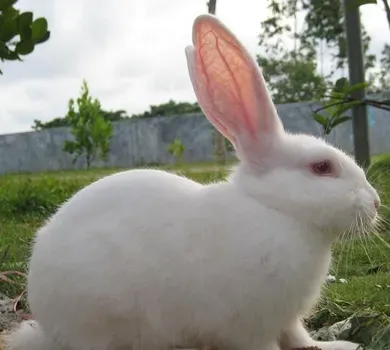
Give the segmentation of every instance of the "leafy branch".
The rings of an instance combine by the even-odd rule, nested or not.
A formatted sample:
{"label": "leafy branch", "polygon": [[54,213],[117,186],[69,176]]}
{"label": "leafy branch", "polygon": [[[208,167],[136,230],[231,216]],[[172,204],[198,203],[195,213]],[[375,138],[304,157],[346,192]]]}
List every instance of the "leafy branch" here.
{"label": "leafy branch", "polygon": [[[354,92],[364,89],[369,86],[369,83],[361,83],[350,85],[346,78],[340,78],[335,83],[330,94],[324,96],[325,99],[322,107],[318,108],[313,111],[313,119],[322,126],[324,135],[328,135],[336,126],[346,122],[352,118],[344,114],[354,106],[367,105],[383,110],[390,111],[390,100],[376,100],[367,98],[359,99],[352,96]],[[326,114],[318,113],[326,110]]]}
{"label": "leafy branch", "polygon": [[[7,61],[13,61],[17,60],[22,61],[21,57],[29,54],[33,52],[35,45],[40,44],[46,41],[50,38],[50,31],[48,31],[48,24],[46,18],[38,18],[34,20],[32,12],[21,12],[13,7],[18,0],[0,0],[0,58],[2,62]],[[2,74],[1,69],[0,74]]]}

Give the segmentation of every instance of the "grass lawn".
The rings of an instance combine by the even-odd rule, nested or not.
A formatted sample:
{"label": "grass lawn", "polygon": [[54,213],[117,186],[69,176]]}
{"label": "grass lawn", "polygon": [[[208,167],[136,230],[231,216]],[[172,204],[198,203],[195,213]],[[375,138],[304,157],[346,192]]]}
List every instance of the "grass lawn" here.
{"label": "grass lawn", "polygon": [[[380,192],[384,205],[381,213],[385,220],[382,229],[378,234],[365,237],[359,237],[352,241],[340,241],[334,245],[334,260],[330,273],[338,278],[344,278],[349,283],[331,283],[324,286],[322,299],[307,321],[309,326],[315,328],[344,319],[355,314],[363,315],[377,314],[380,319],[380,324],[390,330],[390,222],[390,214],[387,208],[390,204],[390,154],[376,157],[373,165],[369,171],[369,177]],[[50,213],[54,212],[56,207],[77,190],[100,177],[122,169],[101,169],[85,171],[72,171],[34,174],[8,175],[0,177],[0,271],[14,270],[25,271],[31,240],[36,230]],[[213,164],[193,164],[180,167],[179,171],[191,178],[205,183],[223,178],[227,171]],[[0,292],[13,297],[19,294],[24,289],[23,278],[11,277],[22,284],[11,284],[0,280]],[[169,166],[164,169],[177,170],[175,167]]]}

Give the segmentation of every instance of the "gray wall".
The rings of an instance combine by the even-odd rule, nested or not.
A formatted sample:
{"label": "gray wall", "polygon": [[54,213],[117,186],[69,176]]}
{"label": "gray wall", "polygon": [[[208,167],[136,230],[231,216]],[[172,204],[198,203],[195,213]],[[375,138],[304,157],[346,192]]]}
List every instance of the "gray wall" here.
{"label": "gray wall", "polygon": [[[96,161],[93,166],[127,167],[141,165],[168,163],[173,162],[173,158],[167,151],[167,147],[175,138],[179,138],[183,143],[185,147],[184,161],[207,161],[213,159],[213,134],[211,126],[203,115],[194,115],[150,118],[141,120],[127,120],[114,123],[114,135],[111,142],[109,156],[107,162]],[[4,135],[0,135],[0,173],[40,171],[79,168],[83,167],[83,161],[72,164],[72,157],[62,151],[64,141],[70,138],[69,128],[54,128],[43,131]],[[312,118],[312,111],[319,105],[311,103],[295,103],[276,106],[286,129],[292,132],[320,135],[321,131],[320,127]],[[390,151],[390,112],[369,107],[369,114],[371,153],[376,154]],[[352,129],[350,121],[337,127],[328,137],[329,141],[350,153],[353,151]]]}

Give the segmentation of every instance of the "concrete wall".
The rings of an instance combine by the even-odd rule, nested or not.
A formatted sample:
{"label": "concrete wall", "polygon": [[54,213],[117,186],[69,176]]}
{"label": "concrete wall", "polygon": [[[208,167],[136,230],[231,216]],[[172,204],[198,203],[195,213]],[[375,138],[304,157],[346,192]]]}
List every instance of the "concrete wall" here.
{"label": "concrete wall", "polygon": [[[213,136],[212,127],[203,115],[194,115],[150,118],[141,120],[127,120],[114,123],[114,135],[111,142],[109,156],[106,162],[96,161],[93,166],[127,167],[139,165],[168,163],[174,160],[167,150],[168,145],[176,138],[180,139],[185,146],[184,161],[207,161],[213,159]],[[42,131],[4,135],[0,135],[0,173],[41,171],[79,168],[83,167],[83,160],[73,164],[71,156],[62,151],[64,141],[71,138],[68,128],[55,128]],[[286,130],[296,133],[322,134],[320,127],[312,118],[313,111],[319,104],[307,103],[295,103],[276,106]],[[371,153],[376,154],[390,151],[390,112],[369,107],[369,114]],[[351,154],[353,150],[352,129],[351,122],[338,126],[327,139]]]}

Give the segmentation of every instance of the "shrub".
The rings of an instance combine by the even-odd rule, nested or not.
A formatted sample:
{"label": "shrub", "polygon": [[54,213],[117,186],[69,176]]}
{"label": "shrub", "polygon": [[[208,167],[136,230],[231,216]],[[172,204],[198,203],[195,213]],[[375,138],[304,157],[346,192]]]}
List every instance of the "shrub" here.
{"label": "shrub", "polygon": [[59,178],[47,176],[29,178],[25,177],[5,178],[0,180],[0,215],[4,217],[22,217],[26,216],[39,217],[46,217],[52,214],[60,204],[73,195],[77,191],[90,182],[80,178],[79,179],[70,177]]}
{"label": "shrub", "polygon": [[185,148],[183,144],[180,140],[176,138],[167,148],[169,153],[173,156],[175,160],[175,164],[179,165],[182,164],[184,150]]}

